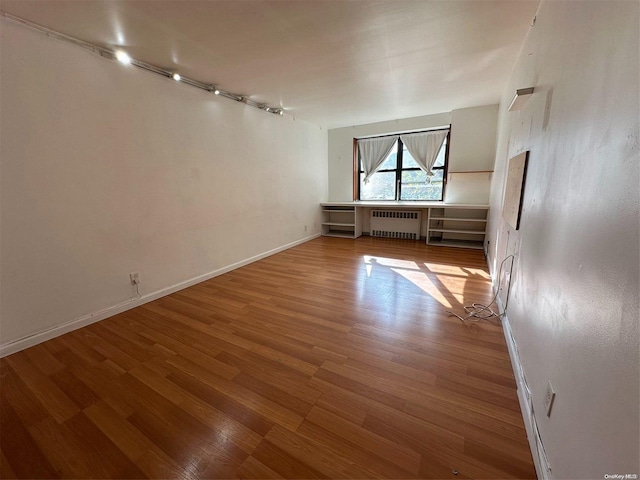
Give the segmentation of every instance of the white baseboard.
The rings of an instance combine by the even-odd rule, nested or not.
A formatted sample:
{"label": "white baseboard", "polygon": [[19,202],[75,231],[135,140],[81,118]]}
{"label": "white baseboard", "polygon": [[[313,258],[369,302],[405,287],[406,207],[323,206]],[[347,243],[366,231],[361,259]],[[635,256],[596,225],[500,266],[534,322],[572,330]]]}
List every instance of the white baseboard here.
{"label": "white baseboard", "polygon": [[318,233],[276,248],[210,272],[159,290],[146,294],[139,298],[130,300],[107,308],[98,312],[94,312],[42,331],[0,346],[0,358],[17,352],[64,334],[102,320],[191,286],[223,274],[288,249],[319,237]]}
{"label": "white baseboard", "polygon": [[[514,375],[517,385],[517,393],[529,444],[537,476],[541,480],[550,480],[552,479],[548,462],[539,434],[532,404],[531,393],[527,384],[517,347],[509,322],[508,316],[504,313],[502,320],[503,331],[506,341]],[[499,312],[504,312],[503,304],[498,294],[497,301]]]}

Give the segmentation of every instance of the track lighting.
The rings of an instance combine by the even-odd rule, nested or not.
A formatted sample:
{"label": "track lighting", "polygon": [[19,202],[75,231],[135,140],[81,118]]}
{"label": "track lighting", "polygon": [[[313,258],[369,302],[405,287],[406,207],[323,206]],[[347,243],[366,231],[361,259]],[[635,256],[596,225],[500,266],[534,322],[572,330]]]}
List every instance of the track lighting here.
{"label": "track lighting", "polygon": [[13,15],[7,13],[0,10],[0,16],[8,20],[45,35],[49,37],[68,42],[76,45],[92,52],[105,58],[114,59],[123,64],[129,64],[155,74],[160,75],[166,78],[172,78],[176,81],[210,92],[220,96],[240,102],[252,107],[257,108],[266,112],[282,116],[284,113],[282,108],[270,107],[265,104],[256,102],[245,96],[233,94],[225,90],[221,90],[215,85],[184,77],[179,74],[140,60],[132,59],[125,51],[110,49],[81,40],[44,27],[37,24]]}
{"label": "track lighting", "polygon": [[115,56],[118,61],[123,64],[130,64],[131,62],[131,57],[125,52],[121,50],[119,50],[115,52]]}

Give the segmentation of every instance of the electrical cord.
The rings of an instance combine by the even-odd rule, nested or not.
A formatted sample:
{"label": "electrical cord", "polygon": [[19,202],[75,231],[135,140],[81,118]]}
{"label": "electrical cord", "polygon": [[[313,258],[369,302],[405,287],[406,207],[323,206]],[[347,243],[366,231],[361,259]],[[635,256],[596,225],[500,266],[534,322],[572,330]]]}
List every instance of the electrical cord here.
{"label": "electrical cord", "polygon": [[90,313],[87,317],[94,317],[130,304],[142,298],[141,294],[139,290],[139,285],[140,284],[136,283],[132,285],[136,286],[135,287],[136,295],[133,297],[116,305],[111,306],[95,312]]}
{"label": "electrical cord", "polygon": [[498,277],[499,281],[495,294],[491,302],[487,305],[475,302],[468,306],[463,307],[466,313],[464,317],[451,311],[445,311],[449,314],[458,318],[464,323],[468,320],[469,321],[476,322],[480,320],[495,317],[500,318],[507,312],[497,313],[492,310],[491,307],[496,301],[500,290],[502,279],[502,273],[505,262],[509,259],[511,259],[510,272],[511,273],[513,266],[514,255],[509,255],[504,258],[500,265]]}

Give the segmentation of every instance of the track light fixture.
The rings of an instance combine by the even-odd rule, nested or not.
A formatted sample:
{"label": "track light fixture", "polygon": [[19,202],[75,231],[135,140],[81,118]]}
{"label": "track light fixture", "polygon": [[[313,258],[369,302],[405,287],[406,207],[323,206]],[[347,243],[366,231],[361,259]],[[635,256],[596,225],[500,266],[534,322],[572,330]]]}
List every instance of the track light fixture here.
{"label": "track light fixture", "polygon": [[127,53],[121,50],[119,50],[115,52],[115,56],[118,61],[123,64],[131,64],[132,59],[131,58]]}
{"label": "track light fixture", "polygon": [[2,11],[0,11],[0,15],[6,19],[15,23],[39,32],[47,36],[68,42],[81,47],[108,59],[114,59],[123,64],[130,64],[134,66],[165,77],[172,78],[176,81],[190,85],[226,98],[234,100],[273,114],[283,115],[282,108],[269,107],[264,104],[256,102],[243,95],[237,95],[220,89],[214,85],[205,83],[179,75],[179,73],[170,71],[142,61],[131,58],[127,53],[121,50],[114,50],[102,47],[64,34]]}

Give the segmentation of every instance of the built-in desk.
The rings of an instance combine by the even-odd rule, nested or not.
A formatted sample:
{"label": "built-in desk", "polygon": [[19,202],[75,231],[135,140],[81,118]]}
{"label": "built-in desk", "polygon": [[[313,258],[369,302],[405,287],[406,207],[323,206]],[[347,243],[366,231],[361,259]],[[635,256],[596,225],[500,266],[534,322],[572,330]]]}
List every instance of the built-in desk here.
{"label": "built-in desk", "polygon": [[443,202],[391,202],[358,201],[354,202],[327,202],[321,203],[322,215],[322,235],[349,238],[357,238],[363,234],[363,227],[372,211],[422,211],[420,230],[424,235],[427,244],[482,249],[486,232],[489,206],[474,204],[447,204]]}

